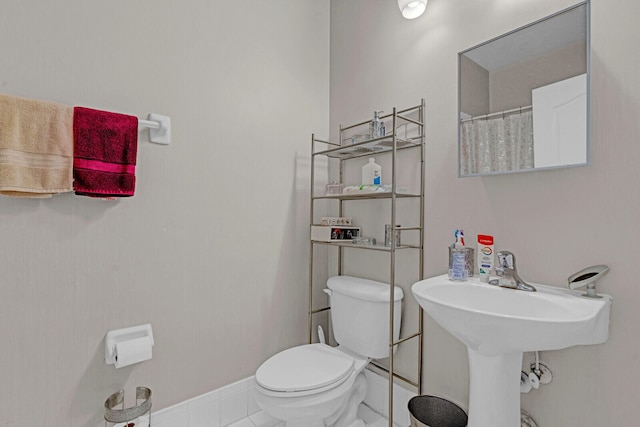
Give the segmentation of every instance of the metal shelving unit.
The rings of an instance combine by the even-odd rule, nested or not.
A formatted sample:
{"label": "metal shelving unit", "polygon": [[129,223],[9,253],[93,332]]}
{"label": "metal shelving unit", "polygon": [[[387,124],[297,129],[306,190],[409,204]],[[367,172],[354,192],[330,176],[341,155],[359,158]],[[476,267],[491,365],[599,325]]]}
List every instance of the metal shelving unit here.
{"label": "metal shelving unit", "polygon": [[[311,140],[311,185],[310,210],[310,229],[314,224],[314,205],[317,200],[338,200],[338,216],[343,216],[345,202],[352,202],[360,200],[391,200],[389,223],[393,225],[392,236],[398,230],[415,232],[419,233],[419,244],[396,246],[395,238],[391,238],[391,246],[377,245],[362,245],[344,241],[330,242],[310,240],[309,291],[308,311],[309,319],[309,342],[312,342],[313,326],[313,316],[318,313],[328,311],[330,307],[313,309],[314,245],[327,245],[336,247],[338,255],[337,265],[338,275],[343,275],[343,249],[347,248],[387,252],[389,256],[390,309],[389,348],[389,368],[372,362],[376,367],[388,373],[389,383],[389,426],[393,427],[393,389],[394,377],[417,388],[418,395],[422,393],[423,310],[418,305],[418,330],[394,341],[394,294],[392,290],[396,282],[396,251],[419,250],[418,279],[424,278],[424,210],[425,144],[424,121],[425,103],[423,99],[419,105],[399,111],[394,108],[392,113],[380,118],[391,124],[391,132],[383,137],[370,139],[352,144],[343,144],[317,139],[313,134]],[[342,183],[346,164],[349,160],[388,152],[391,157],[391,191],[379,193],[327,195],[313,195],[315,180],[315,160],[320,156],[336,159],[339,163],[340,182]],[[397,183],[397,153],[401,150],[417,150],[420,154],[420,175],[419,192],[415,194],[399,193]],[[394,362],[394,347],[411,339],[418,339],[417,370],[417,379],[413,380],[405,377],[395,371]],[[412,198],[419,199],[419,224],[408,227],[396,227],[397,199]],[[345,141],[345,137],[354,134],[368,124],[368,120],[363,122],[340,128],[340,142]],[[401,139],[397,130],[404,126],[405,134]],[[413,132],[407,132],[407,127],[411,128]]]}

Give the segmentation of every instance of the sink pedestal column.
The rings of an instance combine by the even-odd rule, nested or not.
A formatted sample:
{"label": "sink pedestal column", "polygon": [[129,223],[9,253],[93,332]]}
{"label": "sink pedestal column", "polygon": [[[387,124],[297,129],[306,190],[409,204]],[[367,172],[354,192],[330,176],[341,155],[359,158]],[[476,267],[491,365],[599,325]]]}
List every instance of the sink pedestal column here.
{"label": "sink pedestal column", "polygon": [[468,348],[468,353],[470,373],[470,387],[468,427],[520,427],[520,373],[522,369],[523,352],[515,352],[496,355],[487,355]]}

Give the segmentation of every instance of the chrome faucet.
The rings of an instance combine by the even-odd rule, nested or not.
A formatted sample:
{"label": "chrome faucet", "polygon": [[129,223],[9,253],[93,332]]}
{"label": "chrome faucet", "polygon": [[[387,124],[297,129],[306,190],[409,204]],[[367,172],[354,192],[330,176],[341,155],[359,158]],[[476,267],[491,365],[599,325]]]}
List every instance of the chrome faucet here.
{"label": "chrome faucet", "polygon": [[507,288],[521,290],[531,292],[535,292],[537,288],[523,281],[519,276],[516,269],[516,259],[514,253],[507,251],[501,251],[497,253],[498,265],[495,269],[495,273],[499,278],[490,280],[489,284]]}

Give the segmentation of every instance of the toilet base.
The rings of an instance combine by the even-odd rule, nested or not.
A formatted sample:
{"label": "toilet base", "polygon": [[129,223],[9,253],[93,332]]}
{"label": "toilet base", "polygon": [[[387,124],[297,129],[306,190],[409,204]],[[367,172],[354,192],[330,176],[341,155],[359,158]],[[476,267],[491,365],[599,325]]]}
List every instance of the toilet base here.
{"label": "toilet base", "polygon": [[[303,413],[308,414],[314,412],[314,407],[305,405],[300,418],[297,417],[287,418],[287,414],[270,405],[265,405],[264,396],[257,394],[257,399],[259,406],[269,414],[286,422],[286,427],[365,427],[364,421],[357,419],[357,411],[359,406],[365,398],[367,387],[366,377],[361,370],[350,384],[348,382],[340,386],[347,389],[344,394],[339,393],[331,399],[334,403],[329,406],[333,406],[330,412],[312,417],[305,416]],[[293,415],[291,412],[287,411],[289,415]]]}
{"label": "toilet base", "polygon": [[333,424],[326,424],[327,426],[338,427],[364,427],[364,422],[357,419],[357,413],[359,405],[363,402],[366,395],[367,387],[366,377],[365,377],[364,373],[360,373],[357,377],[353,386],[352,392],[350,396],[336,413],[338,416],[336,420]]}

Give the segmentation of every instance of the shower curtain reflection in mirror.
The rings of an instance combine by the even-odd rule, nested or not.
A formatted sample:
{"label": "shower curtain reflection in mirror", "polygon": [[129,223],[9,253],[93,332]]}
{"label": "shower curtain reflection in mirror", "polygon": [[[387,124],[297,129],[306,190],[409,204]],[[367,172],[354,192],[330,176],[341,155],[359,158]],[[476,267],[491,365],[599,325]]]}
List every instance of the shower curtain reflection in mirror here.
{"label": "shower curtain reflection in mirror", "polygon": [[534,168],[533,128],[532,111],[528,110],[491,118],[477,118],[465,120],[460,124],[460,157],[461,175],[493,173],[506,172]]}

